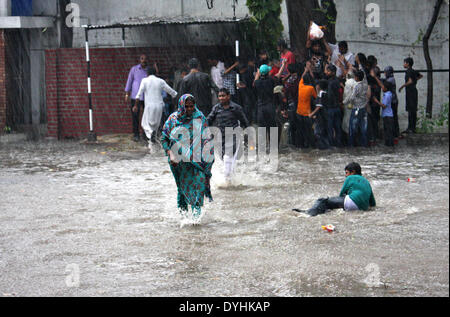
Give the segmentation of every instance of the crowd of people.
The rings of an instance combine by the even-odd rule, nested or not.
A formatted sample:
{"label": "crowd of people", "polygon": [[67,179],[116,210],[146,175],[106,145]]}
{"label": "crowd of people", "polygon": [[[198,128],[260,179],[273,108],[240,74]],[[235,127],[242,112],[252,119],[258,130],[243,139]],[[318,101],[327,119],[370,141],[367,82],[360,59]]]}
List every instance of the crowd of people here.
{"label": "crowd of people", "polygon": [[[226,128],[247,127],[252,125],[269,129],[273,127],[278,128],[280,141],[281,132],[288,126],[288,143],[295,148],[315,148],[323,150],[335,147],[369,147],[384,139],[385,146],[393,147],[405,133],[415,133],[417,121],[418,95],[416,84],[423,76],[413,69],[414,61],[409,57],[403,61],[406,70],[405,83],[397,90],[393,66],[388,66],[381,71],[376,56],[350,52],[347,41],[341,41],[336,45],[328,43],[324,38],[314,38],[308,34],[306,45],[307,53],[302,62],[296,60],[296,56],[288,48],[284,40],[280,40],[277,47],[280,57],[271,60],[267,51],[261,50],[257,57],[237,58],[220,58],[212,55],[207,61],[211,73],[201,71],[200,61],[196,58],[190,59],[185,68],[176,70],[171,83],[159,78],[157,65],[149,66],[148,58],[144,55],[140,57],[140,63],[131,69],[126,87],[126,100],[131,106],[135,142],[140,140],[139,114],[143,112],[141,125],[150,148],[157,142],[162,133],[161,144],[167,155],[179,190],[179,207],[184,210],[190,205],[199,210],[205,197],[212,198],[209,187],[212,162],[208,161],[197,162],[192,166],[179,163],[171,149],[175,140],[171,133],[174,127],[186,127],[192,135],[192,119],[201,119],[203,129],[209,126],[217,127],[223,132]],[[224,175],[229,176],[232,172],[239,146],[236,141],[227,148],[232,150],[227,153],[224,139],[222,153],[225,168]],[[400,133],[398,113],[399,95],[406,88],[406,109],[409,113],[407,130]],[[193,189],[190,183],[201,184]],[[208,142],[212,140],[198,140],[194,142]],[[190,148],[185,153],[192,153],[192,143]]]}
{"label": "crowd of people", "polygon": [[[280,59],[270,60],[266,51],[261,51],[257,58],[229,58],[222,61],[216,57],[209,58],[210,73],[201,72],[199,59],[192,58],[185,69],[179,70],[171,87],[160,80],[156,83],[157,67],[148,67],[147,57],[143,54],[140,64],[131,69],[126,90],[127,103],[131,98],[131,104],[135,141],[139,141],[139,112],[144,111],[144,119],[142,123],[147,139],[155,140],[155,133],[175,109],[178,99],[188,93],[195,97],[198,109],[207,117],[211,114],[213,107],[219,103],[219,92],[222,88],[230,97],[230,101],[242,108],[246,118],[246,124],[269,128],[278,127],[281,135],[282,128],[288,123],[288,144],[298,148],[313,148],[324,149],[347,146],[373,146],[383,139],[386,146],[394,146],[403,134],[415,132],[417,121],[417,92],[416,83],[422,76],[413,69],[414,62],[412,58],[405,58],[404,65],[406,72],[405,83],[398,91],[392,66],[385,67],[382,73],[375,56],[367,56],[362,53],[354,54],[349,51],[347,42],[342,41],[335,45],[326,42],[324,38],[312,41],[308,36],[306,61],[302,63],[298,62],[283,40],[278,43]],[[406,131],[400,132],[398,113],[398,94],[406,87],[406,109],[409,114],[408,127]],[[148,115],[144,110],[147,103],[159,104],[157,111],[150,109]],[[147,77],[153,77],[154,84],[150,90]],[[141,85],[143,78],[147,84]]]}

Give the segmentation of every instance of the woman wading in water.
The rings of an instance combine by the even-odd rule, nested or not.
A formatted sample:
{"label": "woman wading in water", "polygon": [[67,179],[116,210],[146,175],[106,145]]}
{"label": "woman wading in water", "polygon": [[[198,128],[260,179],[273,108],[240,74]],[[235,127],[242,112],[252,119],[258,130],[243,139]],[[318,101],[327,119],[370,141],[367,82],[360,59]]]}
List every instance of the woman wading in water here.
{"label": "woman wading in water", "polygon": [[178,111],[174,113],[169,117],[164,126],[161,141],[164,150],[168,158],[171,170],[178,188],[178,207],[183,215],[189,216],[189,206],[191,207],[192,219],[196,221],[200,219],[202,215],[201,207],[204,205],[204,197],[208,198],[212,201],[210,182],[212,176],[211,171],[214,160],[214,146],[208,128],[207,120],[201,111],[197,110],[195,98],[191,95],[187,94],[181,97],[178,104]]}

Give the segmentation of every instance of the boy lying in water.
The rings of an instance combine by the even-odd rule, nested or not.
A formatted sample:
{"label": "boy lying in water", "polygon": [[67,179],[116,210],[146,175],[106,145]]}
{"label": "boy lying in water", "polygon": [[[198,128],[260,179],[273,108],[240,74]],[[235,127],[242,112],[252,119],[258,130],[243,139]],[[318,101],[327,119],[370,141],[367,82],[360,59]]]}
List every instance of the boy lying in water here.
{"label": "boy lying in water", "polygon": [[376,207],[376,202],[369,181],[362,176],[361,171],[361,166],[357,163],[351,163],[345,167],[345,171],[346,179],[340,194],[339,197],[325,198],[321,198],[317,200],[313,207],[308,210],[293,209],[293,211],[306,213],[311,216],[315,216],[326,213],[329,210],[342,208],[346,211],[351,211],[360,210],[367,211],[371,207]]}

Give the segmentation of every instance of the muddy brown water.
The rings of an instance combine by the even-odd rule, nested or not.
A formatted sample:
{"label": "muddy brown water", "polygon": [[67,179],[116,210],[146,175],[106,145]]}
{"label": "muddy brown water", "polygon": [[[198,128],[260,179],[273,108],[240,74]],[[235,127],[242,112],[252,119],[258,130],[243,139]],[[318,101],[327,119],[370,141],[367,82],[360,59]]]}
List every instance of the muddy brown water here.
{"label": "muddy brown water", "polygon": [[[114,145],[87,145],[76,142],[49,142],[33,143],[21,142],[14,144],[0,144],[0,296],[384,296],[449,296],[449,154],[447,146],[409,147],[402,143],[394,151],[381,146],[371,149],[347,149],[321,152],[284,150],[280,155],[278,171],[263,172],[250,165],[239,165],[234,186],[221,186],[219,161],[214,168],[213,188],[214,202],[207,204],[200,226],[182,225],[176,206],[176,187],[163,153],[149,154],[144,145],[122,149]],[[344,180],[344,166],[353,160],[361,163],[364,175],[371,181],[378,206],[368,212],[351,212],[335,211],[311,219],[292,212],[292,208],[308,208],[318,197],[338,194]],[[331,234],[322,230],[322,225],[333,224],[337,231]],[[406,182],[412,176],[416,182]]]}

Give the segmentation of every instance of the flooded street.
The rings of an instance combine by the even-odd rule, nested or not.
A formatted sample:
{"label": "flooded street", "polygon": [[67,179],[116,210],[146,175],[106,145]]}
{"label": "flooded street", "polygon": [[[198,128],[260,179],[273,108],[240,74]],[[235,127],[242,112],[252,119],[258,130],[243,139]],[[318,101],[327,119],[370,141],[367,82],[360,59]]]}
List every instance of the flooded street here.
{"label": "flooded street", "polygon": [[[162,153],[149,155],[144,145],[137,149],[123,151],[110,146],[86,145],[75,142],[44,142],[36,143],[0,144],[0,296],[449,296],[449,146],[408,147],[403,143],[393,151],[382,146],[371,149],[348,149],[319,152],[285,151],[281,154],[277,173],[262,172],[240,165],[234,187],[219,186],[220,162],[213,169],[213,202],[206,205],[206,214],[199,226],[181,226],[176,204],[176,186],[165,157]],[[313,218],[291,212],[292,208],[307,209],[318,197],[337,196],[345,179],[344,167],[353,160],[360,163],[365,177],[371,182],[378,206],[369,212],[351,212],[335,211]],[[326,233],[321,226],[329,224],[336,226],[336,233]],[[415,178],[415,182],[407,182],[407,178]]]}

